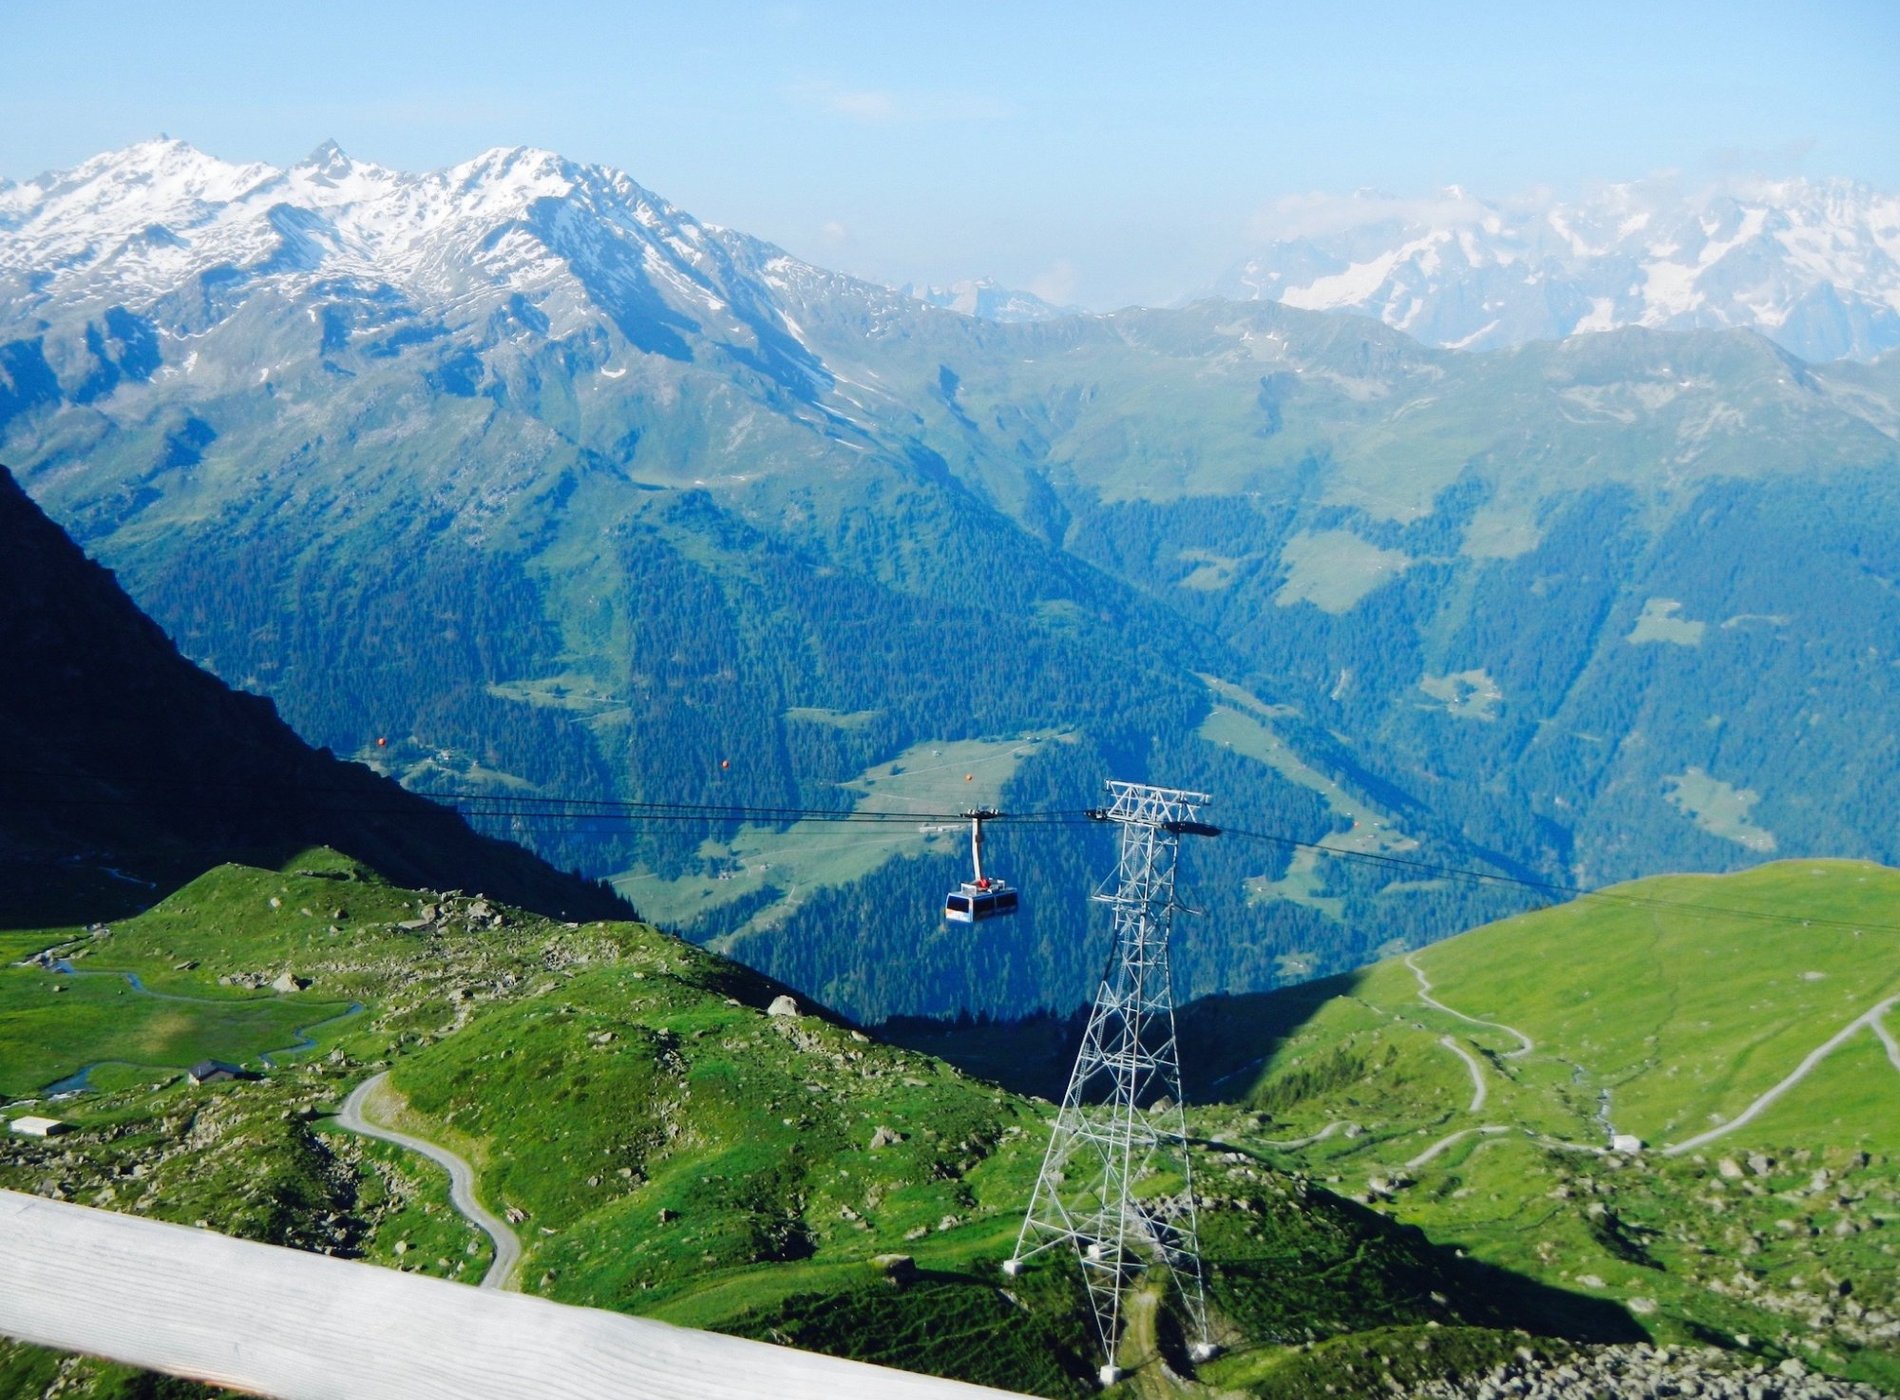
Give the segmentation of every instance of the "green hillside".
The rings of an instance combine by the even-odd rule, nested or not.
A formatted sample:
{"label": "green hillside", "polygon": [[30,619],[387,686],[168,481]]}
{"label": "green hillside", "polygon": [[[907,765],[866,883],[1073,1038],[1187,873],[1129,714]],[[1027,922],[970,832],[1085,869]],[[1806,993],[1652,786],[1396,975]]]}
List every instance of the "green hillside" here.
{"label": "green hillside", "polygon": [[[444,1179],[427,1163],[339,1128],[333,1116],[353,1085],[387,1067],[376,1118],[458,1150],[475,1164],[483,1201],[508,1219],[527,1251],[515,1279],[527,1291],[1057,1396],[1087,1394],[1097,1361],[1076,1277],[1055,1264],[1007,1281],[1000,1272],[1041,1157],[1049,1107],[865,1035],[817,1006],[769,1011],[785,987],[642,924],[552,921],[463,894],[404,890],[335,852],[307,850],[281,871],[225,864],[133,919],[0,938],[14,963],[0,970],[0,1088],[6,1118],[51,1111],[77,1127],[50,1143],[0,1134],[0,1185],[474,1282],[488,1267],[489,1241],[447,1206]],[[1622,1309],[1472,1264],[1439,1244],[1270,1161],[1214,1146],[1197,1165],[1210,1278],[1233,1385],[1286,1372],[1309,1344],[1461,1326],[1469,1355],[1504,1357],[1531,1332],[1593,1341],[1637,1335]],[[1133,1348],[1148,1393],[1172,1393],[1158,1356],[1183,1369],[1166,1306]],[[260,1078],[193,1086],[180,1071],[209,1054],[240,1062]],[[72,1394],[130,1395],[123,1373],[73,1362]],[[0,1375],[23,1387],[53,1364],[43,1352],[0,1347]]]}
{"label": "green hillside", "polygon": [[[1188,1050],[1213,1095],[1269,1118],[1236,1140],[1504,1267],[1626,1306],[1653,1335],[1795,1356],[1824,1369],[1900,1387],[1900,1237],[1900,999],[1900,871],[1857,862],[1797,860],[1727,876],[1658,878],[1489,926],[1335,981],[1258,998],[1215,998],[1184,1013]],[[1641,1140],[1640,1150],[1611,1150],[1611,1132]]]}

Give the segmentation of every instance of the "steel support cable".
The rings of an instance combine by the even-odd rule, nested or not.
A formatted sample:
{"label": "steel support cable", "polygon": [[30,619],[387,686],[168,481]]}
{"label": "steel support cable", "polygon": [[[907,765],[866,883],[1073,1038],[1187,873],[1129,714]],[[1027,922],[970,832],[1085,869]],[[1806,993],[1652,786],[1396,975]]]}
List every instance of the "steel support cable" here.
{"label": "steel support cable", "polygon": [[[468,818],[544,829],[585,823],[692,822],[825,822],[845,824],[962,824],[964,811],[909,813],[729,804],[649,802],[450,790],[403,790]],[[1330,858],[1399,869],[1472,883],[1516,887],[1548,895],[1624,903],[1632,906],[1724,915],[1759,922],[1900,934],[1900,926],[1811,916],[1807,917],[1596,890],[1374,852],[1360,851],[1268,832],[1223,825],[1224,835],[1326,855]],[[232,804],[209,799],[190,801],[164,796],[23,794],[0,787],[0,807],[164,807],[195,811],[218,810]],[[1027,826],[1099,826],[1094,808],[1004,812],[996,820]],[[414,807],[359,801],[317,805],[316,810],[335,815],[414,817]],[[185,779],[134,779],[127,787],[256,792],[254,785]],[[82,772],[0,767],[0,776],[46,778],[90,783],[106,781]],[[293,786],[276,790],[291,797],[358,797],[347,788]],[[268,805],[283,806],[285,801],[274,796]]]}

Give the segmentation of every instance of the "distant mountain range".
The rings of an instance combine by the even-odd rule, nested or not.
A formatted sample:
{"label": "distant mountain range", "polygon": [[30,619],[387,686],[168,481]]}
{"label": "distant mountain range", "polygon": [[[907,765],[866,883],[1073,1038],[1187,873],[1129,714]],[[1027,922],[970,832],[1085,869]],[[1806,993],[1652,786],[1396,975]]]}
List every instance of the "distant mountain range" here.
{"label": "distant mountain range", "polygon": [[[417,176],[360,164],[327,146],[291,170],[227,165],[177,142],[149,142],[0,194],[0,447],[28,489],[194,657],[233,684],[270,694],[301,733],[410,782],[660,805],[836,810],[872,800],[927,816],[985,797],[1020,811],[1094,806],[1106,775],[1205,788],[1225,825],[1564,884],[1747,863],[1772,850],[1900,859],[1888,814],[1900,803],[1893,637],[1900,634],[1900,358],[1811,364],[1751,331],[1617,330],[1474,356],[1431,347],[1375,321],[1260,301],[999,323],[935,307],[699,222],[617,172],[524,148]],[[741,826],[600,816],[511,826],[559,863],[619,875],[639,906],[854,1014],[1073,1005],[1097,970],[1084,899],[1104,859],[1085,830],[998,830],[996,870],[1031,891],[1030,912],[975,941],[930,934],[957,843],[923,831],[877,846]],[[1257,987],[1359,962],[1380,946],[1458,929],[1527,896],[1234,840],[1195,852],[1209,918],[1179,963],[1186,990]]]}
{"label": "distant mountain range", "polygon": [[947,286],[905,284],[897,290],[926,304],[986,320],[1007,323],[1050,319],[1065,315],[1083,314],[1076,308],[1055,305],[1028,291],[1003,287],[991,279],[960,280]]}
{"label": "distant mountain range", "polygon": [[1690,194],[1652,184],[1610,185],[1579,201],[1488,202],[1453,187],[1435,198],[1407,201],[1372,195],[1290,202],[1277,213],[1286,234],[1221,278],[1215,290],[1227,298],[1275,300],[1299,308],[1370,315],[1431,345],[1484,350],[1625,327],[1677,330],[1751,328],[1807,360],[1872,359],[1900,344],[1900,197],[1851,182],[1790,179]]}

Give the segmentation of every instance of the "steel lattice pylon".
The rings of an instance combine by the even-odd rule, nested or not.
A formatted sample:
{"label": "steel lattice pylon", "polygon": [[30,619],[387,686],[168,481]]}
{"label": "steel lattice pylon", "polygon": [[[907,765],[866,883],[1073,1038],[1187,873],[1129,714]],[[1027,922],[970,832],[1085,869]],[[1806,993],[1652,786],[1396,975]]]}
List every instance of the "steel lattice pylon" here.
{"label": "steel lattice pylon", "polygon": [[1014,1252],[1003,1268],[1014,1276],[1031,1257],[1066,1243],[1074,1248],[1085,1278],[1106,1363],[1100,1372],[1105,1385],[1121,1378],[1116,1356],[1123,1331],[1125,1297],[1134,1275],[1147,1265],[1162,1264],[1171,1272],[1195,1335],[1190,1354],[1201,1361],[1216,1353],[1209,1330],[1185,1127],[1168,951],[1180,835],[1218,833],[1197,819],[1206,794],[1110,781],[1111,805],[1090,815],[1120,825],[1118,869],[1093,897],[1111,908],[1114,944]]}

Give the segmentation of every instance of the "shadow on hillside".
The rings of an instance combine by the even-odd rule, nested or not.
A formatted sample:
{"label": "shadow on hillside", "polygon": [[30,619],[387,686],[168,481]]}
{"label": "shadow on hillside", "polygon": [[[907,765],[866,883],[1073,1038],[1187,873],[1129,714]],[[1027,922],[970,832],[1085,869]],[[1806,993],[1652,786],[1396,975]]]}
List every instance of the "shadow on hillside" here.
{"label": "shadow on hillside", "polygon": [[1190,1103],[1245,1103],[1272,1063],[1276,1054],[1327,1002],[1356,993],[1364,974],[1355,971],[1268,992],[1212,995],[1190,1002],[1177,1012],[1177,1028],[1185,1096]]}
{"label": "shadow on hillside", "polygon": [[1623,1307],[1609,1299],[1574,1293],[1509,1269],[1469,1257],[1457,1242],[1434,1238],[1415,1225],[1405,1224],[1347,1198],[1334,1196],[1337,1210],[1360,1231],[1375,1240],[1390,1237],[1409,1238],[1427,1257],[1449,1286],[1445,1290],[1467,1321],[1498,1329],[1519,1329],[1539,1336],[1560,1337],[1577,1343],[1606,1344],[1646,1341],[1647,1335]]}
{"label": "shadow on hillside", "polygon": [[1511,1271],[1467,1258],[1458,1246],[1314,1185],[1298,1205],[1251,1217],[1242,1235],[1218,1210],[1201,1217],[1215,1301],[1230,1320],[1260,1345],[1272,1346],[1394,1327],[1467,1326],[1596,1344],[1641,1341],[1646,1335],[1622,1307],[1608,1300],[1575,1294]]}
{"label": "shadow on hillside", "polygon": [[[365,820],[371,831],[326,832],[263,844],[208,843],[55,857],[0,849],[0,930],[56,930],[133,917],[222,864],[240,864],[267,870],[289,870],[307,852],[325,844],[375,876],[406,889],[460,889],[556,918],[638,918],[633,906],[607,888],[554,870],[523,849],[469,832],[453,812],[426,807],[424,817],[390,840],[376,838],[400,823],[380,815]],[[450,828],[452,836],[445,839],[429,826]]]}
{"label": "shadow on hillside", "polygon": [[1494,1326],[1519,1329],[1540,1336],[1552,1336],[1587,1344],[1621,1344],[1646,1342],[1649,1335],[1622,1306],[1608,1299],[1572,1292],[1506,1269],[1468,1258],[1457,1260],[1469,1295],[1485,1299],[1495,1311]]}
{"label": "shadow on hillside", "polygon": [[[1353,972],[1271,992],[1215,995],[1190,1002],[1177,1011],[1177,1031],[1185,1097],[1190,1103],[1244,1102],[1279,1050],[1327,1001],[1355,992],[1362,974]],[[1085,1006],[1065,1015],[1044,1011],[1008,1021],[968,1015],[943,1019],[897,1016],[873,1028],[882,1040],[947,1061],[965,1072],[1018,1093],[1060,1101],[1086,1028],[1088,1010]]]}
{"label": "shadow on hillside", "polygon": [[274,869],[283,867],[306,846],[291,848],[208,853],[193,858],[103,855],[55,860],[0,856],[0,930],[15,931],[59,930],[129,918],[145,911],[215,866],[230,861]]}

